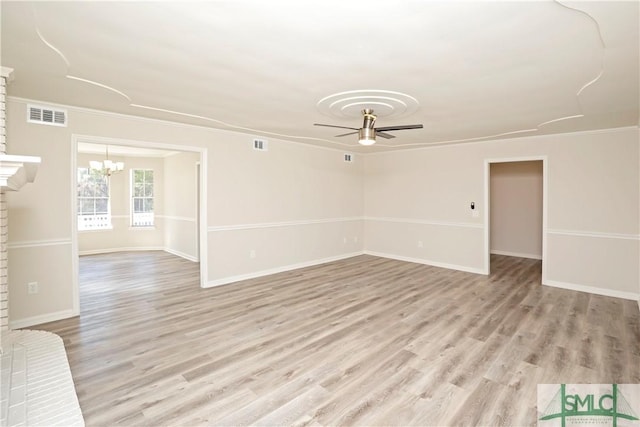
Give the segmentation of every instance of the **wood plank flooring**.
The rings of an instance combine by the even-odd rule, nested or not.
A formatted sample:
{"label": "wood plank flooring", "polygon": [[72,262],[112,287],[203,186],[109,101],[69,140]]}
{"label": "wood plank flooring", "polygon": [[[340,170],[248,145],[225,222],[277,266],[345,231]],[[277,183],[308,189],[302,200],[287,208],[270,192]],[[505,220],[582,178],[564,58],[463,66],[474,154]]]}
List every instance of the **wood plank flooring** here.
{"label": "wood plank flooring", "polygon": [[198,287],[198,265],[160,251],[85,256],[80,259],[81,317],[40,326],[63,337],[87,426],[290,425],[294,426],[377,425],[535,425],[537,383],[640,383],[640,316],[636,302],[540,286],[540,261],[492,255],[492,273],[489,277],[369,256],[363,256],[206,290]]}

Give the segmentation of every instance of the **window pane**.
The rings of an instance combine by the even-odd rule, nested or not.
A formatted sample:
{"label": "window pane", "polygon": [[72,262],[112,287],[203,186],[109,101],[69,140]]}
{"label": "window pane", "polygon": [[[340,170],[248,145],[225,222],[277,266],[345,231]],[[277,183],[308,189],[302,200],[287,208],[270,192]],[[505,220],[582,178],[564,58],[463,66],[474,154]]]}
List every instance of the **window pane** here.
{"label": "window pane", "polygon": [[84,199],[80,199],[80,212],[85,215],[90,215],[94,213],[94,199],[90,198],[86,199],[85,197]]}
{"label": "window pane", "polygon": [[144,195],[144,184],[139,183],[135,183],[134,186],[133,192],[134,197],[143,197]]}
{"label": "window pane", "polygon": [[95,193],[95,197],[108,197],[109,195],[109,191],[108,184],[106,180],[101,181],[103,182],[99,182],[96,184]]}
{"label": "window pane", "polygon": [[132,215],[131,220],[132,226],[153,226],[154,222],[153,209],[153,194],[154,190],[153,185],[153,170],[139,169],[132,170]]}
{"label": "window pane", "polygon": [[94,188],[93,186],[90,182],[86,181],[78,184],[79,188],[78,196],[82,197],[93,197],[94,195]]}
{"label": "window pane", "polygon": [[95,201],[95,210],[96,214],[107,214],[108,212],[108,198],[96,198]]}

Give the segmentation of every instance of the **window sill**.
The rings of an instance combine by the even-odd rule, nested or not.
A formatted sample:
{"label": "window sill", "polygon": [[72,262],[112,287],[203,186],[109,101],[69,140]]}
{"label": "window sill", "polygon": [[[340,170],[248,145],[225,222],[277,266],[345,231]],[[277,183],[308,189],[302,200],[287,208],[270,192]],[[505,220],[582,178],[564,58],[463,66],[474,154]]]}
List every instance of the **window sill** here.
{"label": "window sill", "polygon": [[136,231],[151,231],[156,230],[156,227],[154,226],[131,226],[130,225],[129,230]]}
{"label": "window sill", "polygon": [[100,228],[92,229],[78,229],[78,233],[89,233],[105,231],[111,231],[113,230],[113,226],[109,226],[109,227]]}

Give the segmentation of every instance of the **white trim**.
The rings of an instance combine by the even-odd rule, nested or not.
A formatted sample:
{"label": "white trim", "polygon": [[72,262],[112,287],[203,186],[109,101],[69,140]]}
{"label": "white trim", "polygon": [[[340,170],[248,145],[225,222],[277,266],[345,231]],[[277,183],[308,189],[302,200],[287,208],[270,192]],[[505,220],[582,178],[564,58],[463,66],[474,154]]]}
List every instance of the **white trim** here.
{"label": "white trim", "polygon": [[408,257],[397,255],[365,250],[363,254],[369,255],[397,260],[402,261],[415,263],[427,265],[435,267],[443,268],[465,272],[477,274],[484,274],[484,272],[481,268],[477,268],[466,266],[441,262],[418,258]]}
{"label": "white trim", "polygon": [[[423,146],[405,148],[401,145],[394,149],[392,146],[376,145],[373,147],[383,148],[377,151],[363,152],[359,152],[359,154],[365,156],[382,155],[392,153],[397,153],[406,151],[410,151],[445,148],[461,145],[470,145],[503,142],[525,138],[533,138],[537,139],[546,138],[551,138],[558,135],[585,135],[606,133],[613,132],[619,132],[638,129],[637,126],[625,126],[621,127],[568,132],[546,134],[531,134],[519,136],[514,136],[494,135],[483,137],[477,137],[483,139],[475,139],[470,141],[442,142],[423,143]],[[540,130],[534,130],[537,132]]]}
{"label": "white trim", "polygon": [[34,181],[39,167],[41,163],[41,158],[33,156],[14,155],[0,154],[0,186],[3,191],[18,191],[25,185]]}
{"label": "white trim", "polygon": [[72,137],[76,143],[76,151],[77,149],[77,143],[83,143],[111,145],[126,146],[147,148],[174,151],[189,152],[199,152],[206,149],[206,148],[198,146],[191,146],[142,140],[134,140],[122,138],[118,138],[95,136],[74,133]]}
{"label": "white trim", "polygon": [[151,225],[153,226],[129,226],[128,229],[130,231],[135,231],[133,232],[142,231],[157,231],[157,229],[155,225]]}
{"label": "white trim", "polygon": [[79,274],[79,257],[78,252],[79,248],[78,239],[77,197],[77,170],[78,166],[77,161],[77,142],[72,135],[69,154],[71,159],[70,164],[70,194],[71,230],[71,256],[72,272],[71,277],[72,299],[72,307],[73,315],[80,315],[80,309]]}
{"label": "white trim", "polygon": [[113,224],[112,224],[107,227],[98,228],[92,229],[86,229],[78,230],[76,231],[80,234],[89,233],[101,232],[108,231],[113,231],[114,229]]}
{"label": "white trim", "polygon": [[199,265],[200,275],[200,287],[204,288],[208,282],[208,267],[209,263],[208,254],[208,229],[207,225],[208,217],[208,149],[204,148],[200,153],[200,177],[199,194],[198,194],[200,210],[199,215],[199,230],[196,231],[199,233],[198,246],[198,259],[201,261]]}
{"label": "white trim", "polygon": [[507,256],[532,259],[538,260],[542,260],[542,255],[536,254],[530,254],[513,252],[507,251],[495,250],[491,250],[490,253],[491,254]]}
{"label": "white trim", "polygon": [[212,226],[207,229],[210,232],[228,231],[267,228],[284,227],[305,225],[329,223],[343,222],[358,221],[363,220],[363,217],[344,217],[340,218],[333,218],[309,220],[286,221],[282,222],[260,223],[240,224],[230,225]]}
{"label": "white trim", "polygon": [[431,225],[440,226],[456,227],[467,228],[476,228],[480,229],[483,228],[482,224],[477,223],[465,222],[451,222],[447,221],[427,220],[404,218],[380,217],[371,217],[365,216],[363,219],[365,220],[383,222],[405,223],[408,224]]}
{"label": "white trim", "polygon": [[208,282],[206,288],[230,284],[237,282],[261,277],[284,272],[317,265],[349,258],[361,255],[365,252],[359,251],[326,258],[293,264],[260,271],[213,280]]}
{"label": "white trim", "polygon": [[[211,126],[199,125],[175,121],[151,118],[147,117],[106,111],[70,105],[13,96],[7,96],[6,101],[28,104],[34,102],[41,103],[60,108],[65,108],[71,111],[75,111],[113,118],[117,118],[157,124],[161,124],[175,126],[190,129],[206,130],[210,131],[245,135],[251,140],[261,132],[257,130],[250,133],[248,131],[230,130]],[[338,144],[343,148],[337,148],[325,146],[315,145],[313,143],[296,141],[287,138],[302,138],[294,136],[273,136],[274,134],[270,132],[264,131],[269,137],[288,144],[303,144],[305,146],[317,149],[344,152],[344,147],[349,147],[349,149],[357,149],[357,146],[352,147],[348,144],[335,142],[327,139],[313,138],[324,143]],[[159,111],[171,114],[184,116],[183,113],[164,110],[160,109]],[[178,146],[177,151],[187,151],[184,146]],[[134,107],[140,108],[139,104],[130,104]],[[149,110],[148,107],[142,106],[143,109]],[[157,109],[151,108],[152,111]]]}
{"label": "white trim", "polygon": [[13,68],[2,66],[0,66],[0,77],[6,79],[8,82],[12,76],[12,74],[14,70]]}
{"label": "white trim", "polygon": [[604,288],[583,285],[551,280],[547,280],[543,285],[552,287],[565,289],[574,291],[583,292],[599,295],[619,298],[631,300],[638,300],[640,297],[640,293],[631,292],[615,290]]}
{"label": "white trim", "polygon": [[81,251],[77,254],[80,256],[106,254],[122,252],[149,251],[162,251],[188,260],[194,262],[198,262],[197,258],[193,256],[180,251],[174,250],[169,248],[158,246],[150,246],[146,247],[131,247],[109,248]]}
{"label": "white trim", "polygon": [[56,246],[63,245],[68,245],[72,244],[72,240],[68,238],[64,239],[46,239],[38,240],[24,241],[8,242],[7,246],[9,250],[10,249],[18,249],[36,247]]}
{"label": "white trim", "polygon": [[51,322],[65,319],[73,317],[79,315],[71,309],[70,310],[66,310],[49,313],[21,319],[9,322],[10,329],[19,329],[33,326]]}
{"label": "white trim", "polygon": [[156,215],[156,218],[179,221],[194,222],[196,221],[196,219],[191,217],[174,216],[168,215]]}
{"label": "white trim", "polygon": [[168,248],[165,247],[163,250],[168,253],[185,259],[194,262],[198,262],[198,260],[195,256],[187,254],[183,252]]}
{"label": "white trim", "polygon": [[543,174],[542,217],[542,273],[541,275],[542,283],[546,283],[547,271],[547,235],[548,213],[548,157],[545,155],[531,156],[500,158],[488,158],[484,160],[484,206],[485,210],[484,217],[484,274],[488,275],[490,272],[490,173],[490,167],[492,163],[504,163],[530,161],[542,161]]}
{"label": "white trim", "polygon": [[601,232],[597,232],[574,230],[570,230],[548,229],[547,232],[549,234],[556,235],[575,236],[579,237],[600,238],[616,239],[631,240],[640,240],[640,235],[636,234],[613,233]]}
{"label": "white trim", "polygon": [[[547,134],[531,134],[513,137],[494,135],[483,137],[479,140],[451,142],[437,142],[427,143],[423,146],[408,148],[378,145],[378,151],[363,151],[361,147],[342,144],[343,148],[338,148],[316,145],[312,143],[287,139],[287,136],[275,137],[278,141],[291,144],[300,144],[317,149],[344,152],[344,146],[348,146],[350,150],[362,150],[356,153],[363,156],[378,155],[407,151],[443,148],[459,145],[492,143],[524,138],[551,138],[557,135],[581,135],[596,134],[637,129],[637,126],[626,126],[622,127]],[[146,122],[163,124],[195,129],[202,129],[219,132],[230,132],[234,134],[246,135],[250,138],[256,137],[256,132],[251,133],[225,129],[208,126],[185,123],[177,121],[166,120],[100,110],[66,104],[54,103],[35,99],[12,96],[6,96],[6,101],[28,104],[34,102],[45,103],[52,106],[98,115]],[[333,141],[318,138],[321,142],[337,144]],[[185,151],[184,147],[180,146],[177,151]],[[289,138],[296,138],[294,135]]]}
{"label": "white trim", "polygon": [[108,248],[89,250],[79,251],[78,254],[79,256],[92,255],[105,254],[121,252],[146,251],[165,251],[165,248],[161,246],[149,246],[147,247],[128,247],[112,248]]}

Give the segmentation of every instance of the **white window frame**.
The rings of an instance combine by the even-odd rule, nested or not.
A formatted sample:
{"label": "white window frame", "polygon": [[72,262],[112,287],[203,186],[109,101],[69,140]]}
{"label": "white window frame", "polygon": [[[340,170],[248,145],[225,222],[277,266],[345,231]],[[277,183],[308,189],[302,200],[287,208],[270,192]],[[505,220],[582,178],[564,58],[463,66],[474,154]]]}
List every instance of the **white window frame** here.
{"label": "white window frame", "polygon": [[[95,203],[94,206],[94,215],[84,215],[80,209],[77,210],[77,227],[78,231],[92,231],[109,230],[113,229],[111,211],[111,197],[110,193],[111,189],[109,177],[105,177],[107,188],[107,212],[98,214],[95,213]],[[76,206],[78,205],[81,199],[95,199],[98,197],[88,197],[80,196],[76,187]],[[92,169],[87,167],[76,167],[76,174],[79,175],[81,169],[87,171],[87,173],[91,173]]]}
{"label": "white window frame", "polygon": [[[136,229],[155,228],[155,174],[153,169],[149,168],[132,168],[130,171],[130,227]],[[135,196],[134,186],[135,182],[134,176],[136,171],[151,172],[154,177],[153,179],[152,196]],[[153,200],[153,212],[137,213],[135,211],[135,199],[149,199],[149,198]],[[141,218],[136,222],[136,217]]]}

